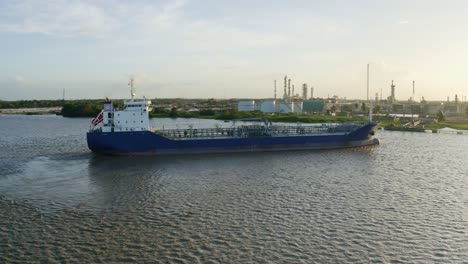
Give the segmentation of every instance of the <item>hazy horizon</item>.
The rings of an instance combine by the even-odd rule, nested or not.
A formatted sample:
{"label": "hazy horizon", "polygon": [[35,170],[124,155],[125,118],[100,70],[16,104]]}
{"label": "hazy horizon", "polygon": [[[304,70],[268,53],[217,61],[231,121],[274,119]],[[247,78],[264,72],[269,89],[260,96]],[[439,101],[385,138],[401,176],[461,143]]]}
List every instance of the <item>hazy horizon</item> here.
{"label": "hazy horizon", "polygon": [[137,94],[152,98],[273,98],[273,82],[277,79],[277,95],[282,98],[284,76],[288,75],[296,87],[296,93],[300,93],[302,82],[315,87],[315,97],[325,97],[335,95],[352,99],[366,99],[366,66],[370,63],[370,99],[383,90],[383,98],[389,97],[391,79],[396,82],[396,99],[407,100],[412,94],[412,80],[416,81],[416,99],[445,101],[448,95],[452,101],[457,93],[460,100],[468,94],[468,79],[465,72],[468,67],[468,41],[467,18],[468,2],[464,1],[293,1],[239,1],[233,2],[176,0],[172,1],[5,1],[0,4],[0,55],[3,60],[0,73],[0,100],[39,99],[60,99],[64,88],[68,99],[89,98],[126,98],[130,94],[127,84],[129,75],[137,78]]}

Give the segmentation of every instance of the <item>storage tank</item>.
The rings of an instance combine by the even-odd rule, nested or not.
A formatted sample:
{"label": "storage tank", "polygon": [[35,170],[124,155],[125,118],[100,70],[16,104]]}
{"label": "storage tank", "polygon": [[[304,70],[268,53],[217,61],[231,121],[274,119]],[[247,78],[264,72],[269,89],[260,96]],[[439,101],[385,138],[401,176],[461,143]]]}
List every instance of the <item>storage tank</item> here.
{"label": "storage tank", "polygon": [[294,113],[302,113],[303,111],[303,102],[301,101],[296,101],[298,102],[294,102],[294,106],[293,109]]}
{"label": "storage tank", "polygon": [[239,101],[238,104],[238,111],[241,112],[250,112],[255,111],[255,101],[253,100],[246,100],[244,101]]}
{"label": "storage tank", "polygon": [[280,103],[278,108],[280,113],[289,113],[294,111],[294,106],[292,102],[282,102]]}
{"label": "storage tank", "polygon": [[272,113],[276,112],[276,102],[273,100],[267,100],[262,102],[261,101],[260,107],[260,111],[266,113]]}

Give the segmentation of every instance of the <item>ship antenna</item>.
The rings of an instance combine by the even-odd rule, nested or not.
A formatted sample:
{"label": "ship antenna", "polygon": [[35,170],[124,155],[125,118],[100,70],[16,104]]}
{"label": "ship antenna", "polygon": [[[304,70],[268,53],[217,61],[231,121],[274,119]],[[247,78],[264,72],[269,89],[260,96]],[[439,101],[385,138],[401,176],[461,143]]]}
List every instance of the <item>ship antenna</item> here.
{"label": "ship antenna", "polygon": [[130,78],[130,81],[128,85],[130,85],[131,89],[131,96],[132,102],[136,94],[136,92],[134,84],[134,78],[132,78],[134,77]]}

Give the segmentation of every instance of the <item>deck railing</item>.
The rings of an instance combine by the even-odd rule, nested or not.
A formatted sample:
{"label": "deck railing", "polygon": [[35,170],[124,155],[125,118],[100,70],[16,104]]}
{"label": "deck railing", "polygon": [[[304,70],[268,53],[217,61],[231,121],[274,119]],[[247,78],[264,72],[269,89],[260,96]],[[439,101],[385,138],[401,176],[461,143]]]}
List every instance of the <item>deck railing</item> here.
{"label": "deck railing", "polygon": [[201,138],[225,138],[234,137],[238,138],[253,137],[268,137],[291,136],[301,136],[340,133],[348,133],[362,126],[362,124],[356,123],[350,124],[336,124],[312,126],[265,126],[253,125],[241,126],[233,128],[205,128],[175,129],[157,130],[156,133],[169,138],[176,139]]}

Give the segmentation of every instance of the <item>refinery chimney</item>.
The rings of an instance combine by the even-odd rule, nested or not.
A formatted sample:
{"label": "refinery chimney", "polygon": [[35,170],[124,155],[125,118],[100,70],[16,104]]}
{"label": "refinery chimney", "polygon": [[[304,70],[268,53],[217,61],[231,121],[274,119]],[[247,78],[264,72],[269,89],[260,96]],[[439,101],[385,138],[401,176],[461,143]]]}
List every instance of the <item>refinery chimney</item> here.
{"label": "refinery chimney", "polygon": [[367,96],[366,101],[369,101],[369,77],[370,65],[368,62],[367,67]]}
{"label": "refinery chimney", "polygon": [[392,79],[391,90],[391,95],[390,99],[391,103],[392,103],[396,101],[395,94],[395,89],[396,85],[395,87],[394,82]]}
{"label": "refinery chimney", "polygon": [[310,98],[313,99],[314,97],[314,88],[312,85],[310,89],[311,91]]}
{"label": "refinery chimney", "polygon": [[291,79],[288,79],[288,96],[290,99],[291,95]]}
{"label": "refinery chimney", "polygon": [[287,97],[287,76],[285,76],[284,79],[284,92],[283,99],[286,99]]}
{"label": "refinery chimney", "polygon": [[277,96],[277,91],[276,80],[274,80],[274,100],[276,100]]}
{"label": "refinery chimney", "polygon": [[302,87],[302,96],[303,100],[307,100],[307,92],[308,88],[306,83],[304,83]]}

